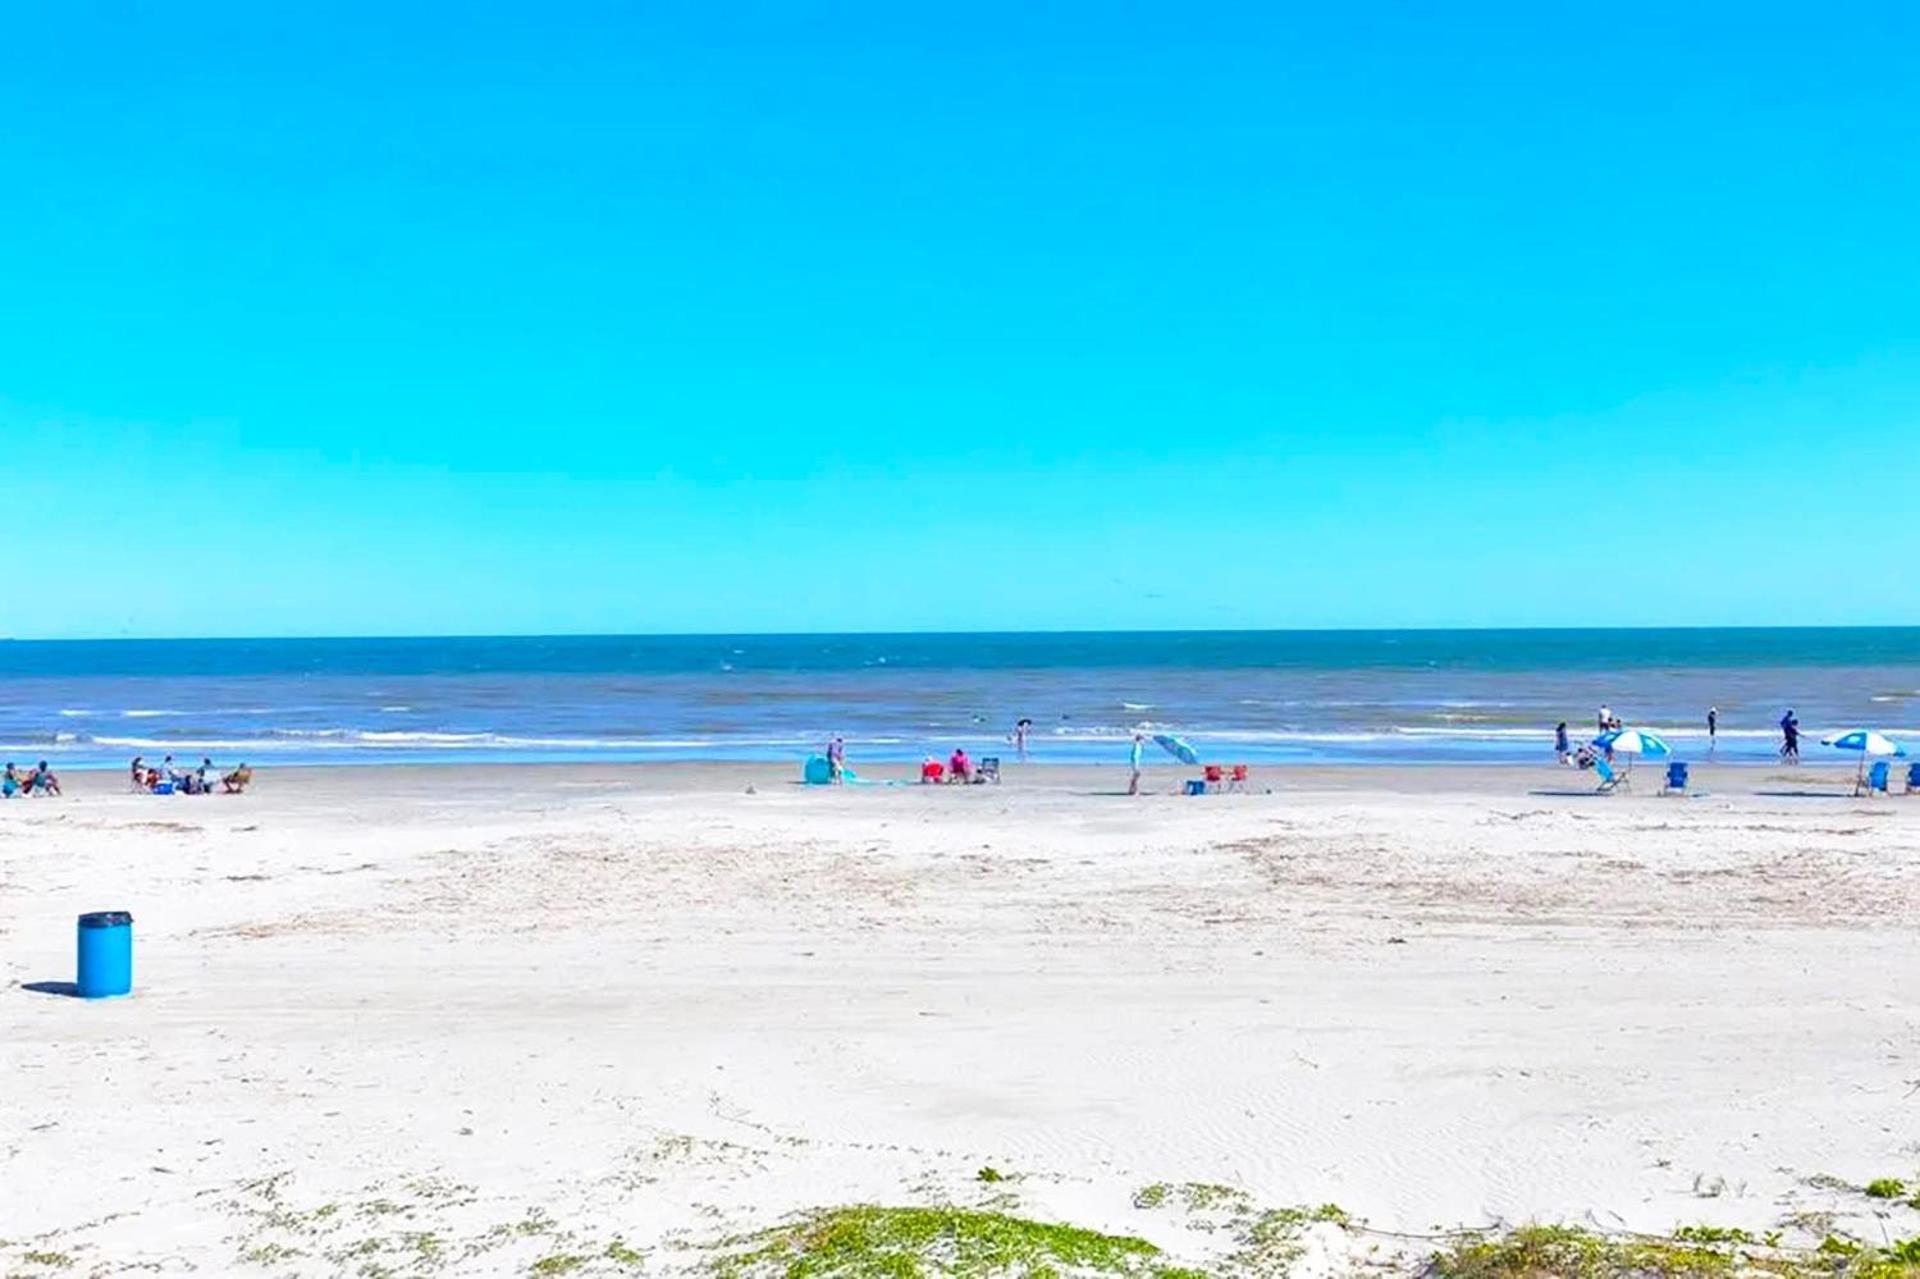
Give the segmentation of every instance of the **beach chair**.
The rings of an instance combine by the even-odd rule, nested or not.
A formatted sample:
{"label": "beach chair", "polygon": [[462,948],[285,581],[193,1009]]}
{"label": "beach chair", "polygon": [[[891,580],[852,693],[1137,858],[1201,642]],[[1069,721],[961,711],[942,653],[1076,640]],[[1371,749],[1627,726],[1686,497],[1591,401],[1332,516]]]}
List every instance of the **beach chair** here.
{"label": "beach chair", "polygon": [[1000,770],[1001,762],[999,757],[983,757],[978,763],[976,769],[977,776],[984,782],[999,783],[1001,779]]}
{"label": "beach chair", "polygon": [[1206,765],[1203,769],[1203,779],[1205,791],[1215,791],[1220,789],[1224,782],[1225,776],[1224,769],[1219,765]]}
{"label": "beach chair", "polygon": [[1235,764],[1231,769],[1228,775],[1227,791],[1232,791],[1245,792],[1249,778],[1249,767],[1245,764]]}
{"label": "beach chair", "polygon": [[233,794],[242,793],[250,783],[252,778],[252,771],[249,766],[243,765],[221,779],[224,793]]}
{"label": "beach chair", "polygon": [[1920,791],[1920,761],[1909,764],[1905,787],[1905,793],[1910,795]]}
{"label": "beach chair", "polygon": [[1608,793],[1614,791],[1621,783],[1623,779],[1615,770],[1609,761],[1602,757],[1597,757],[1594,762],[1595,771],[1601,780],[1598,788],[1599,792]]}
{"label": "beach chair", "polygon": [[1661,791],[1661,795],[1685,794],[1688,789],[1690,768],[1687,763],[1679,761],[1669,761],[1666,772],[1666,778]]}
{"label": "beach chair", "polygon": [[921,784],[939,784],[943,782],[945,770],[944,765],[934,760],[928,760],[923,762],[921,769],[920,780]]}
{"label": "beach chair", "polygon": [[1890,764],[1884,759],[1872,764],[1863,777],[1856,782],[1855,795],[1889,794],[1889,784]]}
{"label": "beach chair", "polygon": [[1184,793],[1188,796],[1200,796],[1207,793],[1207,782],[1203,779],[1187,779],[1184,785]]}

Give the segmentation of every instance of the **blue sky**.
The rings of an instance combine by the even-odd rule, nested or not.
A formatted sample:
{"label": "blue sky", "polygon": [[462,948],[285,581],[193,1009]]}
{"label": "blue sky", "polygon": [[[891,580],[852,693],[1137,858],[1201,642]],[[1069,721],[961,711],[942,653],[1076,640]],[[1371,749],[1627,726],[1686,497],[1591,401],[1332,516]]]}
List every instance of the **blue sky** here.
{"label": "blue sky", "polygon": [[70,5],[12,14],[0,65],[0,519],[14,554],[0,596],[0,633],[19,636],[1403,625],[1906,623],[1920,621],[1912,496],[1920,469],[1920,82],[1913,6],[645,5]]}

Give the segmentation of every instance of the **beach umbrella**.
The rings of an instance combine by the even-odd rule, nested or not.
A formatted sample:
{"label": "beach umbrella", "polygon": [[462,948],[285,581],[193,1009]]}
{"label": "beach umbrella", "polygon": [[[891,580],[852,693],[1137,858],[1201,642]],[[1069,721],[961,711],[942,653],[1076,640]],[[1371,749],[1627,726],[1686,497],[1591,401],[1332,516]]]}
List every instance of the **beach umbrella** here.
{"label": "beach umbrella", "polygon": [[1861,728],[1821,739],[1822,744],[1833,748],[1861,753],[1863,759],[1869,756],[1903,756],[1907,753],[1902,746],[1885,735],[1875,730]]}
{"label": "beach umbrella", "polygon": [[1199,763],[1199,755],[1192,745],[1179,736],[1164,734],[1155,734],[1152,740],[1181,762],[1190,765]]}
{"label": "beach umbrella", "polygon": [[1642,729],[1622,729],[1607,732],[1594,739],[1593,743],[1595,747],[1628,757],[1628,770],[1631,771],[1632,757],[1639,756],[1657,758],[1669,756],[1672,752],[1669,743],[1657,735]]}
{"label": "beach umbrella", "polygon": [[1593,745],[1602,749],[1610,748],[1617,754],[1655,758],[1672,754],[1669,742],[1655,734],[1641,729],[1620,729],[1603,734],[1593,740]]}
{"label": "beach umbrella", "polygon": [[1872,756],[1885,757],[1897,757],[1906,755],[1904,748],[1885,735],[1875,730],[1860,728],[1820,739],[1822,744],[1837,749],[1859,753],[1860,760],[1856,784],[1864,777],[1867,758]]}

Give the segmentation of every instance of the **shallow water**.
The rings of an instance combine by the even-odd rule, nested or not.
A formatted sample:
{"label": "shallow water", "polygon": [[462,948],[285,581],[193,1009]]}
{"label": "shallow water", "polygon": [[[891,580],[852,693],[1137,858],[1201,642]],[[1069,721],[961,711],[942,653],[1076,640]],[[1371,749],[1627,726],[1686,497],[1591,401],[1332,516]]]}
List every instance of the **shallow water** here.
{"label": "shallow water", "polygon": [[854,760],[907,760],[965,745],[975,753],[1010,755],[1006,734],[1020,715],[1033,718],[1032,755],[1055,762],[1119,762],[1131,727],[1185,733],[1207,756],[1263,762],[1527,761],[1550,757],[1553,725],[1567,719],[1576,742],[1590,736],[1596,708],[1604,702],[1629,722],[1666,732],[1682,755],[1705,754],[1705,708],[1720,707],[1720,758],[1772,760],[1782,711],[1795,708],[1811,741],[1826,731],[1866,724],[1920,740],[1920,628],[1785,629],[1144,633],[0,642],[0,754],[82,767],[120,765],[133,754],[273,763],[794,758],[844,732]]}

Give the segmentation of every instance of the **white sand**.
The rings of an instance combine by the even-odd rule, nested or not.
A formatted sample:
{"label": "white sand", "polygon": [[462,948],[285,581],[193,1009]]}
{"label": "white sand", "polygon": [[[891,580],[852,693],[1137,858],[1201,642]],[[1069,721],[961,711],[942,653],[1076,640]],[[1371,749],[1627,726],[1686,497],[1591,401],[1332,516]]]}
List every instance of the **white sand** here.
{"label": "white sand", "polygon": [[[70,777],[69,799],[0,804],[0,1261],[58,1252],[83,1274],[139,1262],[166,1272],[235,1273],[295,1246],[276,1273],[351,1273],[369,1256],[395,1273],[519,1273],[543,1254],[600,1255],[619,1236],[661,1274],[698,1263],[692,1244],[823,1204],[956,1200],[1139,1234],[1199,1259],[1215,1244],[1177,1214],[1132,1205],[1145,1183],[1229,1182],[1265,1205],[1336,1202],[1383,1231],[1543,1219],[1660,1230],[1695,1221],[1770,1227],[1794,1211],[1832,1210],[1859,1233],[1920,1234],[1920,1213],[1805,1182],[1820,1173],[1857,1182],[1920,1168],[1920,800],[1838,798],[1838,771],[1709,770],[1707,799],[1543,794],[1585,776],[1541,770],[1268,770],[1252,797],[1115,796],[1122,773],[1028,770],[1001,787],[803,790],[785,768],[268,770],[245,798],[117,794],[117,777]],[[113,907],[137,916],[137,995],[94,1004],[20,988],[73,977],[73,915]],[[1017,1177],[990,1187],[973,1178],[988,1163]]]}

